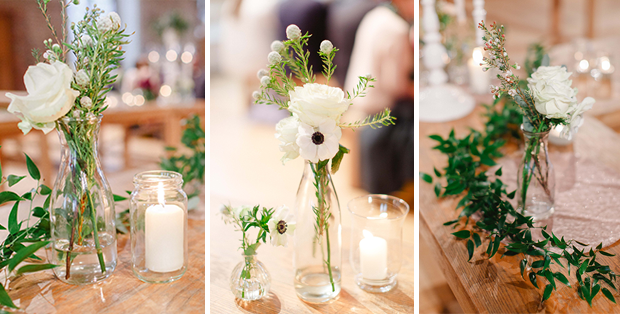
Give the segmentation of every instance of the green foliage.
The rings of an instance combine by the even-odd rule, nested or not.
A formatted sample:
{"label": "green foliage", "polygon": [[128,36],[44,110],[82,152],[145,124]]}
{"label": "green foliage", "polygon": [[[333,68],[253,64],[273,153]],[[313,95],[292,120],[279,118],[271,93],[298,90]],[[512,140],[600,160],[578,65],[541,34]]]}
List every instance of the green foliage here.
{"label": "green foliage", "polygon": [[394,125],[396,119],[390,115],[391,111],[387,108],[383,110],[383,111],[372,116],[369,116],[361,120],[350,123],[341,123],[340,127],[345,128],[351,128],[353,129],[365,126],[369,126],[373,129],[380,128],[384,126]]}
{"label": "green foliage", "polygon": [[[532,261],[529,265],[531,269],[526,278],[536,287],[544,280],[548,283],[544,288],[542,300],[547,300],[558,287],[556,280],[569,287],[569,282],[565,275],[559,272],[552,272],[550,266],[555,264],[567,269],[569,276],[571,267],[577,271],[572,271],[577,280],[579,296],[590,304],[604,284],[617,291],[615,286],[616,274],[597,257],[601,255],[608,256],[614,255],[601,250],[602,244],[598,245],[595,250],[584,251],[586,244],[573,240],[566,240],[548,232],[546,227],[534,227],[533,217],[525,216],[515,210],[508,200],[514,198],[515,192],[508,192],[504,183],[499,179],[501,168],[496,171],[494,176],[487,175],[485,168],[495,163],[494,159],[502,156],[500,149],[504,143],[517,135],[517,126],[522,122],[519,110],[512,104],[508,103],[500,111],[487,106],[485,132],[480,132],[472,129],[464,138],[457,138],[452,130],[446,139],[436,134],[429,137],[439,144],[433,148],[448,156],[448,165],[441,170],[434,169],[436,177],[444,180],[445,184],[437,183],[435,187],[437,196],[462,195],[457,207],[460,211],[458,218],[443,224],[449,226],[470,225],[471,217],[475,214],[478,219],[468,230],[463,229],[453,233],[457,239],[465,240],[470,260],[482,236],[489,240],[485,252],[490,259],[498,252],[501,241],[505,239],[509,241],[502,256],[522,255],[520,262],[521,275],[525,278],[525,271],[528,267],[528,255]],[[532,239],[532,234],[535,229],[540,229],[544,239],[536,241]],[[613,302],[616,300],[608,289],[603,288],[603,295]],[[425,181],[431,183],[433,178],[427,174],[420,174]]]}
{"label": "green foliage", "polygon": [[[236,230],[242,232],[241,247],[245,255],[254,255],[261,243],[266,243],[269,232],[268,222],[272,217],[274,213],[274,209],[260,208],[260,205],[257,205],[240,214],[235,214],[235,209],[229,206],[223,206],[223,219],[226,224],[233,224]],[[255,241],[251,241],[247,232],[251,229],[249,228],[258,228],[258,233]]]}
{"label": "green foliage", "polygon": [[161,37],[166,29],[172,29],[180,35],[182,35],[186,32],[189,27],[189,23],[179,12],[173,11],[173,12],[161,18],[154,22],[152,26],[159,36]]}

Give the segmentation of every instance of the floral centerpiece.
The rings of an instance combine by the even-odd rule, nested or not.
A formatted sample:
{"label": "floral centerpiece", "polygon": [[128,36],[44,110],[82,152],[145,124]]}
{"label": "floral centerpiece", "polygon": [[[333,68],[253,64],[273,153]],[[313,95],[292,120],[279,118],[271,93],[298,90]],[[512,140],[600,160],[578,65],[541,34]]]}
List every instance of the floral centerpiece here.
{"label": "floral centerpiece", "polygon": [[491,92],[496,99],[503,93],[507,93],[519,106],[523,113],[523,123],[521,128],[523,132],[525,141],[525,150],[518,174],[517,181],[518,185],[517,194],[518,205],[520,210],[536,219],[545,219],[553,213],[555,180],[553,166],[549,160],[547,149],[547,140],[550,130],[559,125],[563,126],[562,132],[563,136],[570,137],[574,135],[583,121],[583,113],[591,109],[595,101],[592,97],[586,97],[581,103],[576,100],[577,89],[572,87],[571,74],[565,67],[557,66],[549,66],[549,59],[545,58],[542,65],[527,80],[527,88],[522,88],[519,82],[519,77],[511,71],[521,69],[517,63],[511,64],[505,45],[504,27],[493,23],[488,29],[483,21],[478,26],[486,32],[484,49],[488,52],[488,57],[484,57],[483,62],[484,70],[495,68],[502,72],[496,76],[501,81],[499,86],[491,86]]}
{"label": "floral centerpiece", "polygon": [[[47,49],[42,55],[35,49],[33,55],[38,64],[29,67],[24,77],[24,81],[28,94],[24,96],[6,94],[12,100],[7,110],[20,117],[19,128],[26,134],[33,128],[48,133],[54,129],[59,132],[62,148],[62,157],[60,169],[53,189],[51,199],[52,263],[63,266],[54,269],[55,274],[63,281],[74,284],[92,283],[107,278],[114,271],[116,264],[116,243],[114,215],[114,200],[108,183],[101,169],[97,153],[98,134],[102,113],[107,109],[106,96],[118,76],[113,72],[118,68],[123,55],[121,46],[127,43],[127,35],[118,14],[114,12],[104,14],[99,8],[87,9],[81,21],[70,25],[74,38],[69,42],[65,29],[60,35],[51,24],[47,9],[48,0],[36,0],[54,37],[43,42]],[[66,25],[66,10],[69,5],[78,1],[67,2],[63,0],[61,14],[63,25]],[[75,58],[75,62],[69,65],[69,54]]]}
{"label": "floral centerpiece", "polygon": [[[349,108],[355,98],[363,96],[374,80],[371,75],[361,76],[355,89],[350,93],[329,85],[330,80],[336,68],[332,61],[338,49],[327,39],[322,42],[318,53],[324,64],[323,68],[324,84],[317,83],[312,67],[308,66],[309,51],[304,50],[311,35],[305,34],[295,25],[289,25],[286,30],[288,41],[274,41],[271,46],[272,51],[268,54],[269,70],[261,70],[257,73],[261,83],[261,90],[253,93],[256,103],[277,105],[280,109],[288,110],[291,116],[283,119],[276,125],[276,137],[280,142],[280,150],[285,153],[282,159],[283,164],[300,156],[306,161],[305,171],[298,191],[295,210],[296,228],[294,235],[295,243],[294,267],[295,271],[295,288],[299,297],[309,302],[326,302],[336,297],[340,291],[341,252],[340,223],[340,209],[330,172],[336,173],[345,154],[350,150],[339,144],[344,128],[353,129],[366,126],[374,128],[394,124],[394,118],[390,116],[390,110],[386,109],[380,113],[362,120],[349,123],[341,121],[341,117]],[[331,160],[331,171],[328,165]]]}
{"label": "floral centerpiece", "polygon": [[[267,242],[268,235],[273,246],[288,246],[288,236],[294,232],[296,225],[289,213],[289,208],[283,205],[274,210],[265,208],[244,206],[235,207],[227,206],[222,206],[220,212],[225,223],[234,225],[235,229],[242,232],[241,247],[243,253],[244,261],[240,262],[233,270],[230,280],[231,290],[236,297],[247,301],[260,299],[269,292],[271,280],[269,273],[262,262],[256,258],[257,251],[260,245]],[[254,228],[259,230],[254,241],[251,238],[248,231]]]}

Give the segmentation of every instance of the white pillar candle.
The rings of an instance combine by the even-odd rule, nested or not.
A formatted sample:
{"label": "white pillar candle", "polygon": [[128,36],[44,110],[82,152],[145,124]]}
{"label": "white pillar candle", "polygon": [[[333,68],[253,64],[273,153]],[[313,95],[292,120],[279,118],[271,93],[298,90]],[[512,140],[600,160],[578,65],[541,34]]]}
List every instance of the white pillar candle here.
{"label": "white pillar candle", "polygon": [[483,66],[480,65],[483,60],[482,47],[478,47],[473,50],[472,58],[468,62],[469,77],[470,83],[470,88],[472,92],[478,94],[482,94],[489,93],[490,82],[488,73],[483,70]]}
{"label": "white pillar candle", "polygon": [[146,266],[150,271],[159,272],[169,272],[178,270],[182,268],[184,264],[184,242],[185,214],[183,208],[173,204],[164,204],[163,200],[163,191],[161,187],[158,193],[160,204],[153,205],[146,209],[145,214],[145,262]]}
{"label": "white pillar candle", "polygon": [[387,242],[385,239],[378,237],[374,237],[371,232],[363,229],[364,238],[359,242],[360,254],[360,266],[363,279],[380,280],[387,278]]}

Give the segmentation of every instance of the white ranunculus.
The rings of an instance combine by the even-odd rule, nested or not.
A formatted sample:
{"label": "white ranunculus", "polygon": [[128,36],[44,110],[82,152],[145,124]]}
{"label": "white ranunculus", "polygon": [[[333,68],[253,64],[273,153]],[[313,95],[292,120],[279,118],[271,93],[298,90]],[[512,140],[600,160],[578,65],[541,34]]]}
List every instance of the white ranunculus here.
{"label": "white ranunculus", "polygon": [[298,131],[299,125],[300,123],[298,119],[294,117],[288,117],[280,120],[276,126],[276,132],[275,136],[280,142],[279,147],[281,152],[285,153],[281,160],[283,164],[291,160],[296,159],[299,155],[299,147],[296,142]]}
{"label": "white ranunculus", "polygon": [[569,79],[572,73],[567,72],[566,68],[558,66],[541,66],[527,80],[534,99],[536,110],[548,118],[565,119],[569,117],[571,107],[575,105],[577,90],[571,87],[572,81]]}
{"label": "white ranunculus", "polygon": [[82,69],[78,71],[75,76],[76,83],[81,86],[86,86],[89,84],[90,80],[88,73],[83,69]]}
{"label": "white ranunculus", "polygon": [[276,209],[270,220],[268,221],[267,225],[269,228],[269,232],[271,240],[271,244],[275,246],[282,246],[286,247],[288,243],[288,236],[292,236],[293,233],[296,227],[296,223],[293,221],[293,217],[289,213],[289,209],[286,205],[282,205]]}
{"label": "white ranunculus", "polygon": [[286,34],[288,39],[295,40],[300,38],[302,33],[301,32],[300,28],[296,25],[294,24],[290,24],[286,29]]}
{"label": "white ranunculus", "polygon": [[320,51],[325,54],[330,54],[334,48],[332,43],[328,40],[323,40],[320,45]]}
{"label": "white ranunculus", "polygon": [[336,125],[335,121],[330,119],[326,119],[316,128],[302,122],[298,129],[298,133],[296,142],[299,147],[300,155],[305,159],[313,163],[318,163],[319,161],[331,159],[335,156],[339,149],[339,141],[342,135],[340,127]]}
{"label": "white ranunculus", "polygon": [[342,114],[349,108],[350,102],[345,96],[344,92],[339,88],[321,84],[309,83],[301,87],[297,86],[294,90],[289,92],[290,99],[289,110],[303,122],[312,126],[317,127],[324,119],[330,119],[338,122]]}
{"label": "white ranunculus", "polygon": [[36,129],[40,129],[47,133],[51,131],[50,126],[59,118],[65,115],[73,106],[75,99],[80,93],[70,88],[73,77],[73,71],[64,63],[56,61],[51,64],[41,63],[29,67],[24,76],[24,81],[28,94],[25,96],[20,96],[10,93],[5,94],[12,100],[7,111],[20,115],[22,122],[20,127],[26,134],[29,129],[25,124],[29,124]]}
{"label": "white ranunculus", "polygon": [[99,17],[97,21],[97,27],[100,32],[105,33],[111,30],[118,30],[121,26],[121,19],[119,15],[115,12],[110,12]]}

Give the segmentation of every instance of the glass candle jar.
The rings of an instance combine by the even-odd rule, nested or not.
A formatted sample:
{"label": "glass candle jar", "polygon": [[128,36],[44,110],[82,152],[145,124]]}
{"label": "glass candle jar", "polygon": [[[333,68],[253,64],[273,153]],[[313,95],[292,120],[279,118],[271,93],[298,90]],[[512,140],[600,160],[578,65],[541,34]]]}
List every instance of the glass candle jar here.
{"label": "glass candle jar", "polygon": [[352,217],[350,259],[355,275],[355,282],[361,289],[372,292],[387,292],[396,286],[398,273],[401,267],[402,259],[402,234],[403,224],[409,210],[409,205],[401,199],[386,195],[368,195],[353,199],[349,202],[348,207]]}
{"label": "glass candle jar", "polygon": [[182,188],[182,175],[176,172],[156,170],[143,172],[135,175],[134,182],[135,188],[130,199],[131,247],[133,272],[141,280],[151,283],[167,283],[178,279],[187,271],[188,261],[187,228],[187,197]]}

